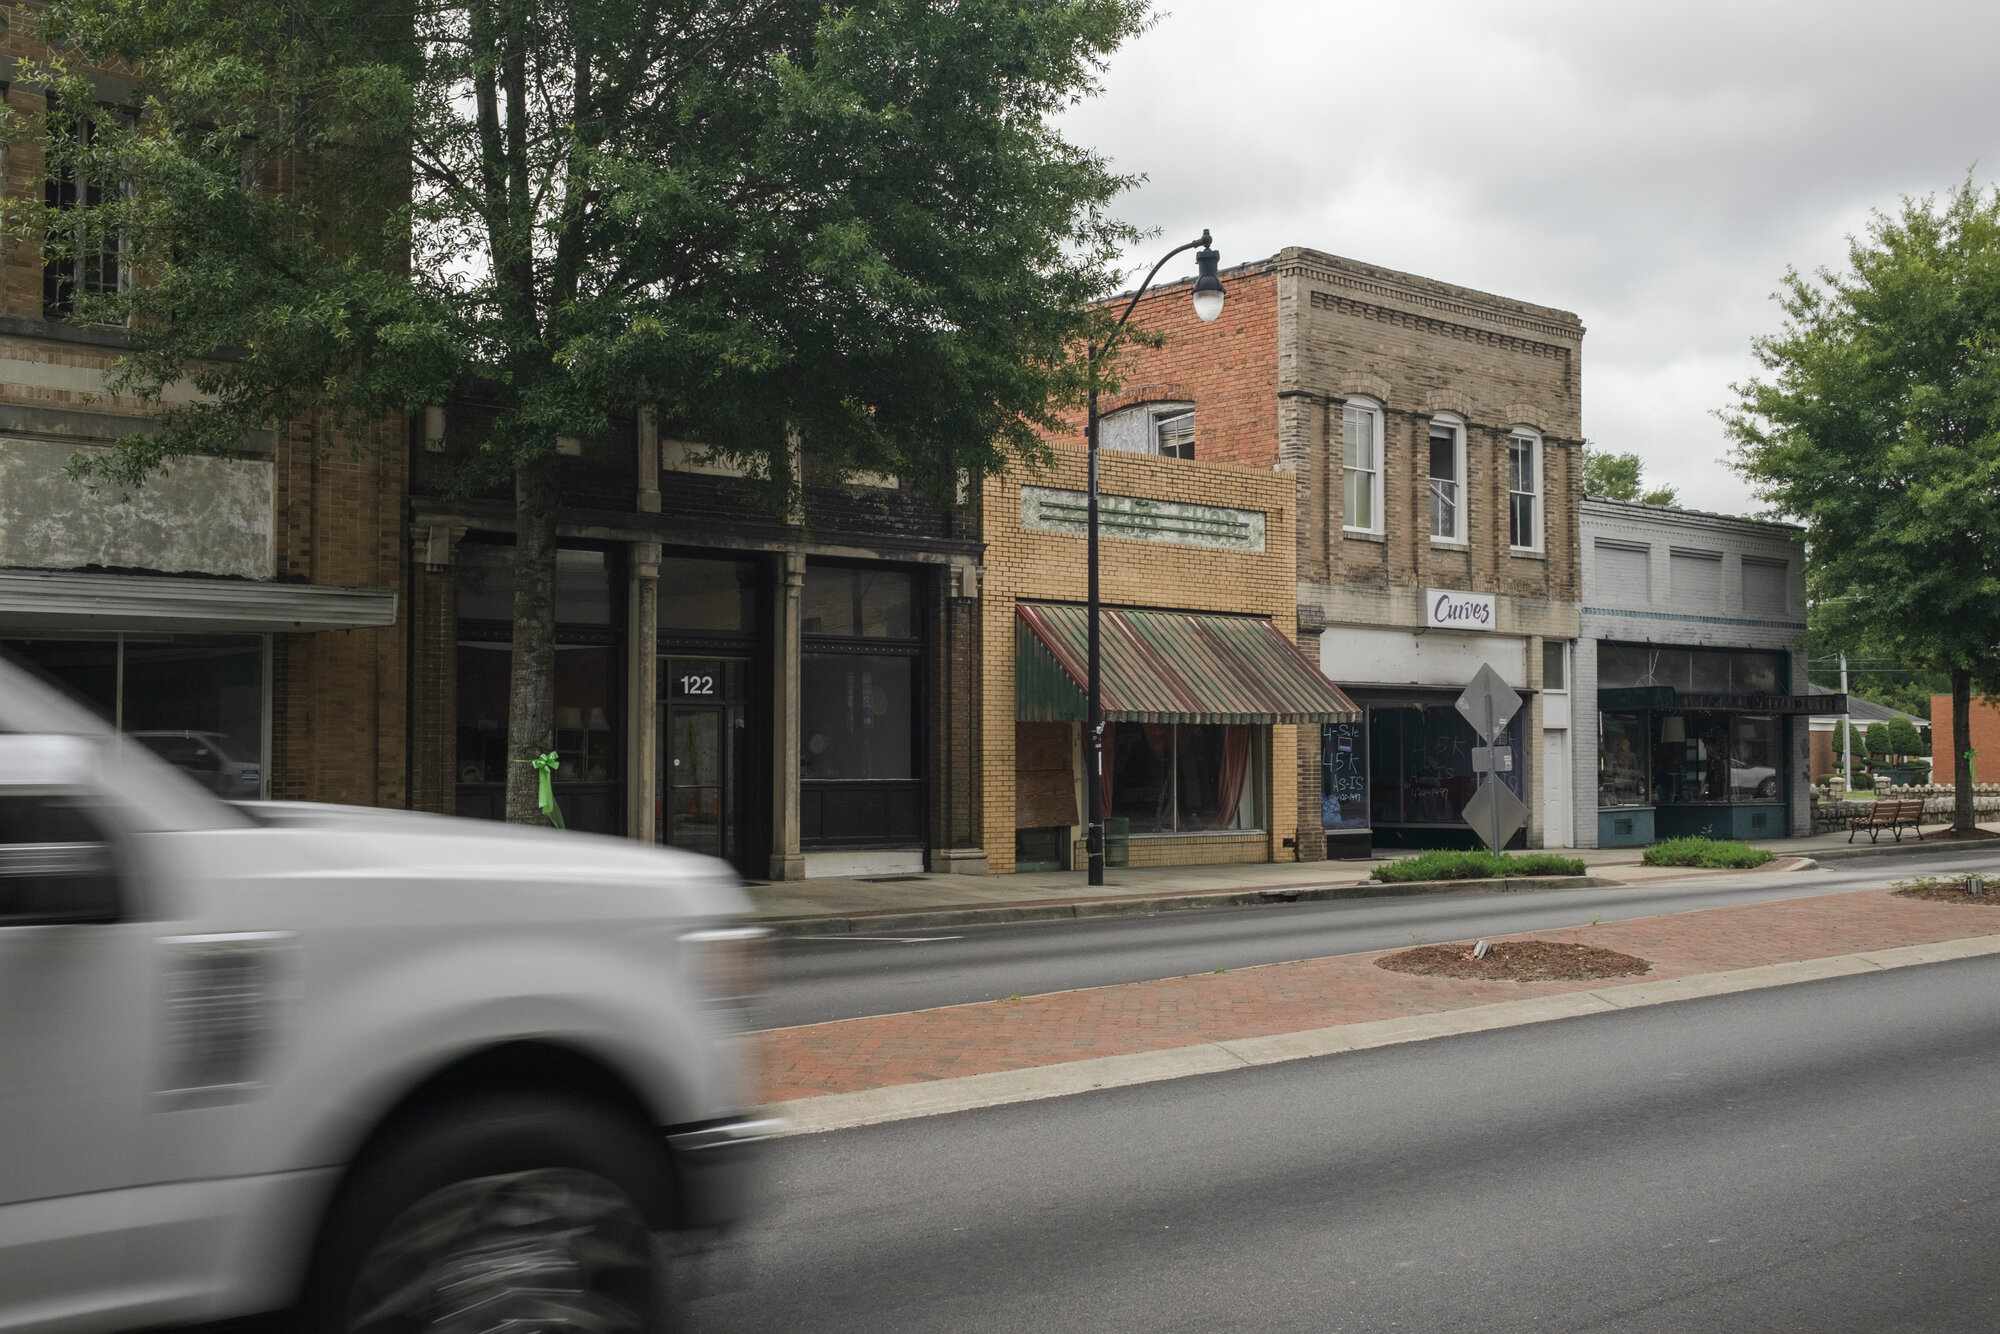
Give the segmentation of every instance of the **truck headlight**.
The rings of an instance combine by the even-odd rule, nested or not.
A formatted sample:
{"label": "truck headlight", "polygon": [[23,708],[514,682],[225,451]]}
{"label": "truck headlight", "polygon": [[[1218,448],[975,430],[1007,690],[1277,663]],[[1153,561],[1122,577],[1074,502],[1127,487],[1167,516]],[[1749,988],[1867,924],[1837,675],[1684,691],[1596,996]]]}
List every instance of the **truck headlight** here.
{"label": "truck headlight", "polygon": [[765,928],[747,925],[698,929],[684,933],[680,938],[694,990],[707,1008],[745,1015],[763,991],[770,932]]}

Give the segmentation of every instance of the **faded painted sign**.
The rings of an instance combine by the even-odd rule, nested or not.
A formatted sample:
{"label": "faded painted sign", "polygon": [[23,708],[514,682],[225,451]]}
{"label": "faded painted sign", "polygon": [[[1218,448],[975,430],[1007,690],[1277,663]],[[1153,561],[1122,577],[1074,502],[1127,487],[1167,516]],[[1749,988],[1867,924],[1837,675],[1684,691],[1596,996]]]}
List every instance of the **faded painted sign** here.
{"label": "faded painted sign", "polygon": [[[1252,552],[1265,551],[1265,514],[1255,511],[1103,494],[1099,496],[1099,531],[1109,537]],[[1029,486],[1022,488],[1022,527],[1027,530],[1082,535],[1088,530],[1088,496],[1083,492]]]}

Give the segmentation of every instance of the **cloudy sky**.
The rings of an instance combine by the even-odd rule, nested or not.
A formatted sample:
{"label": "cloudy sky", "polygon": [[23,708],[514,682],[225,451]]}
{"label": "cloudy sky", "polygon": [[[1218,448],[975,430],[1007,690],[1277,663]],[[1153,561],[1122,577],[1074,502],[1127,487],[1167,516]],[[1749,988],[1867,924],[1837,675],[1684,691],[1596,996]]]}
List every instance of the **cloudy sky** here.
{"label": "cloudy sky", "polygon": [[1845,239],[1902,196],[1943,191],[1972,171],[1982,184],[2000,180],[2000,99],[1991,70],[2000,41],[2000,4],[1682,0],[1673,6],[1551,0],[1159,0],[1160,22],[1113,58],[1103,95],[1069,115],[1065,132],[1149,180],[1122,201],[1124,217],[1161,235],[1130,258],[1143,271],[1161,250],[1212,227],[1226,266],[1299,244],[1578,313],[1584,322],[1584,431],[1599,448],[1640,453],[1650,477],[1679,487],[1683,504],[1732,513],[1754,513],[1757,504],[1724,462],[1726,444],[1711,411],[1730,401],[1729,384],[1755,373],[1749,340],[1777,326],[1771,295],[1788,264],[1807,270],[1844,263]]}

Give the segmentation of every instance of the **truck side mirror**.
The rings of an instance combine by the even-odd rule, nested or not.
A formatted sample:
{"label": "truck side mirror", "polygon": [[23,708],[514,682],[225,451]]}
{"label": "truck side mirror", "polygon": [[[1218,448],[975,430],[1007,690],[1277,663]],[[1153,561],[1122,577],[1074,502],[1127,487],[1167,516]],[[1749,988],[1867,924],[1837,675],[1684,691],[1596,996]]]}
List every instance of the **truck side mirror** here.
{"label": "truck side mirror", "polygon": [[119,917],[120,897],[112,850],[91,791],[91,779],[99,761],[98,743],[78,736],[0,734],[0,927],[44,924],[107,922]]}

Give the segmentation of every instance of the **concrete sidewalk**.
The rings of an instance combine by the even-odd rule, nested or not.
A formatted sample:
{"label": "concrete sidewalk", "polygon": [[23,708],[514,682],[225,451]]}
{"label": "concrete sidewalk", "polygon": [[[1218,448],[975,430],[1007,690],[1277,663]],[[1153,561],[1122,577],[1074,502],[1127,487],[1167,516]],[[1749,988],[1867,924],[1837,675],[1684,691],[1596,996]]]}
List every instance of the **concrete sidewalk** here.
{"label": "concrete sidewalk", "polygon": [[[1110,869],[1104,887],[1090,887],[1082,871],[1035,872],[998,876],[923,874],[827,878],[749,885],[757,919],[783,932],[820,934],[889,929],[910,929],[1251,903],[1300,897],[1409,892],[1398,888],[1365,886],[1377,867],[1408,852],[1367,860],[1127,869]],[[1824,862],[1915,851],[1969,851],[1981,846],[1931,837],[1942,825],[1920,842],[1910,833],[1898,844],[1886,838],[1872,847],[1863,836],[1850,845],[1841,833],[1758,842],[1781,858],[1808,858]],[[1572,884],[1634,883],[1721,873],[1642,865],[1640,848],[1549,850],[1584,861],[1589,879]],[[1463,884],[1466,889],[1502,890],[1502,884],[1474,881]]]}
{"label": "concrete sidewalk", "polygon": [[1939,902],[1905,899],[1879,889],[1533,933],[1534,937],[1608,947],[1650,961],[1648,974],[1614,981],[1519,982],[1409,975],[1375,966],[1388,950],[782,1029],[759,1034],[767,1097],[798,1131],[827,1130],[1170,1078],[1916,964],[2000,954],[2000,901]]}

